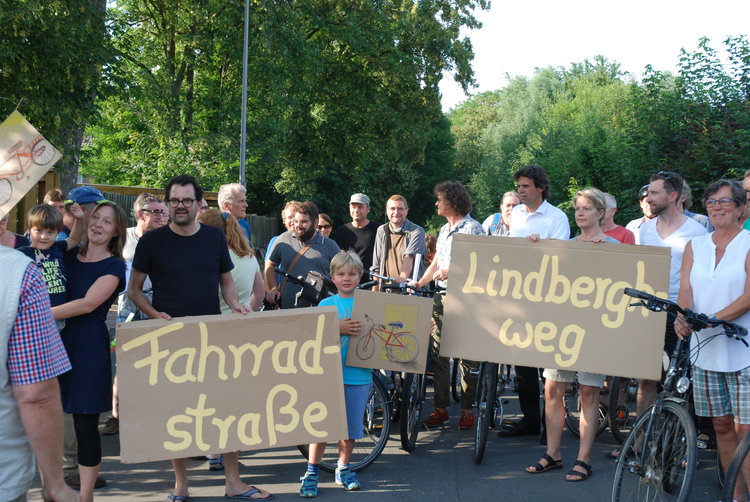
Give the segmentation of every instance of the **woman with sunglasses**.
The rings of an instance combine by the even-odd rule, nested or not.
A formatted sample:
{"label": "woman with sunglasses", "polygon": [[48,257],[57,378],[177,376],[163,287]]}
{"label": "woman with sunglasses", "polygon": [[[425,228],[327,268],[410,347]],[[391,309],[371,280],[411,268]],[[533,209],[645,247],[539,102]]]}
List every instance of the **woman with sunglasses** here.
{"label": "woman with sunglasses", "polygon": [[[750,329],[750,233],[739,224],[746,205],[745,192],[740,184],[734,180],[720,179],[705,189],[704,202],[709,218],[715,229],[712,233],[693,238],[685,248],[681,269],[678,302],[682,307],[706,313],[712,317],[736,323]],[[750,429],[750,351],[731,338],[723,336],[720,328],[708,327],[697,332],[691,339],[691,353],[695,354],[692,377],[695,411],[698,416],[712,417],[720,460],[725,471],[738,444]],[[679,316],[674,323],[676,335],[682,338],[691,336],[692,328]],[[734,500],[744,500],[744,486],[739,482],[735,488]]]}
{"label": "woman with sunglasses", "polygon": [[78,442],[78,456],[81,499],[85,502],[94,501],[93,491],[101,461],[101,443],[98,427],[100,413],[110,410],[112,405],[112,382],[109,332],[106,323],[107,314],[118,293],[125,288],[125,263],[121,257],[127,228],[127,218],[123,210],[108,200],[97,204],[88,222],[87,235],[83,245],[65,253],[65,263],[68,276],[67,288],[68,302],[52,308],[54,319],[67,319],[61,336],[72,365],[72,371],[59,376],[64,412],[73,414],[76,435]]}
{"label": "woman with sunglasses", "polygon": [[318,215],[318,221],[317,228],[320,233],[325,237],[330,238],[332,230],[333,221],[331,217],[323,212]]}

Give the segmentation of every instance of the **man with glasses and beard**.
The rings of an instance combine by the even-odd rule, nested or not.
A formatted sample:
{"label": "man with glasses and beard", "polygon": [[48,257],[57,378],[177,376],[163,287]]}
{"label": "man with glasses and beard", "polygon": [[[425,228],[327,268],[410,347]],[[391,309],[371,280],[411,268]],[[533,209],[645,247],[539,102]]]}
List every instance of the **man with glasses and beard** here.
{"label": "man with glasses and beard", "polygon": [[[203,193],[202,189],[194,177],[187,175],[178,175],[169,180],[165,188],[165,201],[168,207],[171,223],[143,234],[136,247],[127,293],[137,308],[151,318],[169,320],[175,317],[221,314],[217,291],[221,291],[222,296],[233,312],[246,313],[250,311],[249,307],[240,304],[236,288],[231,273],[233,266],[224,234],[220,228],[198,223],[196,219]],[[269,493],[246,484],[240,479],[238,452],[225,452],[223,458],[225,469],[225,493],[227,497],[266,500],[273,498]],[[185,502],[188,498],[187,458],[172,459],[172,464],[175,474],[175,486],[173,492],[167,496],[165,502]],[[151,278],[153,285],[152,302],[142,291],[147,275]]]}
{"label": "man with glasses and beard", "polygon": [[[282,279],[280,285],[274,268],[278,266],[283,270],[297,277],[304,277],[313,270],[328,278],[330,261],[340,250],[335,241],[323,237],[317,230],[318,216],[319,212],[317,206],[311,201],[306,201],[295,204],[292,230],[285,232],[279,236],[265,264],[265,277],[267,290],[265,298],[267,302],[276,303],[280,298],[282,308],[295,308],[295,296],[303,287]],[[301,298],[298,306],[310,306],[309,302]]]}
{"label": "man with glasses and beard", "polygon": [[[668,295],[669,299],[676,302],[679,290],[682,259],[685,246],[693,238],[707,233],[707,229],[682,212],[681,196],[685,181],[678,173],[667,171],[661,171],[651,176],[645,199],[649,207],[652,218],[642,223],[639,228],[638,243],[642,245],[669,247],[671,254]],[[638,416],[653,403],[657,393],[657,382],[650,380],[640,380],[636,406]],[[664,349],[670,356],[676,346],[677,338],[674,329],[675,316],[669,312],[666,320]],[[615,459],[620,451],[614,450],[611,455]]]}

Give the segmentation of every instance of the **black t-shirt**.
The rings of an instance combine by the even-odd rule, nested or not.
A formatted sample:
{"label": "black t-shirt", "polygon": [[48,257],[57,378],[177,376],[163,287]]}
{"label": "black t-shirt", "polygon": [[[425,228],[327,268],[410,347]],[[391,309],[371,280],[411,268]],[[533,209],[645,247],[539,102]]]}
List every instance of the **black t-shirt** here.
{"label": "black t-shirt", "polygon": [[153,287],[153,306],[157,311],[164,312],[173,317],[220,314],[219,299],[219,284],[220,274],[231,271],[233,266],[224,234],[219,228],[201,224],[200,230],[192,236],[182,236],[175,233],[167,225],[158,229],[147,232],[139,239],[135,252],[132,267],[150,276]]}
{"label": "black t-shirt", "polygon": [[352,223],[348,223],[337,228],[333,236],[334,239],[343,251],[351,250],[355,251],[363,262],[364,268],[363,279],[366,279],[367,272],[372,264],[375,240],[377,229],[380,225],[371,220],[364,228],[355,228]]}

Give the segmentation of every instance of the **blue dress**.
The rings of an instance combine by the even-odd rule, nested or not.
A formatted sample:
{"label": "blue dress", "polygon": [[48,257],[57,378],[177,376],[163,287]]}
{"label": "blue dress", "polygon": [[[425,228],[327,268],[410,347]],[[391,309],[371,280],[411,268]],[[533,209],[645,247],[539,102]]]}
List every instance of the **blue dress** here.
{"label": "blue dress", "polygon": [[119,278],[118,287],[112,296],[90,313],[67,319],[61,337],[72,365],[72,370],[59,376],[63,407],[65,413],[92,414],[100,413],[112,409],[112,381],[109,333],[106,324],[107,314],[113,302],[125,286],[125,262],[119,258],[111,257],[92,263],[81,262],[78,258],[78,247],[65,253],[65,262],[68,279],[67,285],[68,301],[84,298],[89,289],[98,278],[107,275],[113,275]]}

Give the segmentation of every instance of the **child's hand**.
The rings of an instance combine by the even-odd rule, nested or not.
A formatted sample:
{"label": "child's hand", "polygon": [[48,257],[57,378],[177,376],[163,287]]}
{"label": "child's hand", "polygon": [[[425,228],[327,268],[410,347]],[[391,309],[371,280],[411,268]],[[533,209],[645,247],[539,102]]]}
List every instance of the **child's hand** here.
{"label": "child's hand", "polygon": [[339,330],[340,334],[345,335],[360,335],[362,328],[362,322],[350,318],[346,318],[339,321]]}
{"label": "child's hand", "polygon": [[70,206],[69,211],[77,220],[81,220],[84,216],[84,213],[82,209],[78,203],[75,203]]}

